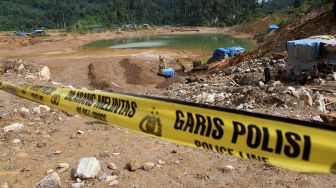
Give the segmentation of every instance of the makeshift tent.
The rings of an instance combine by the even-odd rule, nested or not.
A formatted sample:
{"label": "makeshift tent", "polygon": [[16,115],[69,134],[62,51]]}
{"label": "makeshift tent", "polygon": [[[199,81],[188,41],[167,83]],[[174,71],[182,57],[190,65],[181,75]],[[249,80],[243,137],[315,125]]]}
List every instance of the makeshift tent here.
{"label": "makeshift tent", "polygon": [[319,62],[320,56],[320,47],[321,43],[325,43],[328,44],[336,42],[334,39],[325,39],[321,38],[311,38],[299,40],[292,41],[288,41],[286,45],[288,55],[288,59],[286,63],[286,70],[287,74],[293,74],[297,75],[303,72],[311,70],[314,66],[315,65],[317,66]]}
{"label": "makeshift tent", "polygon": [[224,60],[226,56],[227,57],[232,57],[236,55],[245,51],[245,49],[239,46],[233,46],[235,47],[220,48],[216,49],[213,54],[212,58],[219,60]]}

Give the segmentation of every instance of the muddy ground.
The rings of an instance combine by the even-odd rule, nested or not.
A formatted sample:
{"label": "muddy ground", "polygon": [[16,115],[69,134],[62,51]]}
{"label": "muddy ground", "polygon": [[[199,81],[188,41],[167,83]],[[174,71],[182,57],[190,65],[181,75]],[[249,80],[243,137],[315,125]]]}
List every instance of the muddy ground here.
{"label": "muddy ground", "polygon": [[[13,123],[21,123],[25,126],[17,132],[4,133],[1,129],[0,151],[0,185],[11,187],[31,187],[43,178],[50,169],[56,170],[58,163],[66,163],[70,165],[70,169],[58,174],[61,178],[62,187],[70,187],[76,181],[73,177],[73,170],[82,157],[96,157],[100,162],[102,170],[101,174],[118,175],[118,187],[336,187],[336,177],[331,175],[303,174],[275,167],[267,164],[199,150],[178,145],[121,129],[111,125],[68,114],[58,110],[46,109],[33,102],[28,101],[0,91],[0,129]],[[128,51],[124,53],[110,53],[103,51],[77,51],[78,47],[93,40],[117,37],[133,36],[144,33],[119,33],[109,32],[82,36],[54,33],[47,41],[27,42],[14,42],[8,37],[2,36],[0,55],[5,59],[22,59],[26,61],[35,61],[38,66],[49,66],[52,81],[43,81],[39,79],[30,77],[19,71],[11,71],[0,76],[1,80],[10,81],[16,83],[30,83],[46,85],[62,85],[80,88],[84,87],[93,89],[101,87],[117,92],[128,92],[141,94],[158,95],[185,100],[193,100],[200,94],[189,88],[194,84],[184,85],[186,75],[182,74],[176,78],[167,80],[156,75],[159,54],[166,56],[169,65],[178,68],[174,63],[176,58],[187,59],[186,55],[176,51]],[[136,161],[140,164],[148,162],[154,163],[155,167],[148,171],[143,170],[129,171],[124,167],[131,161]],[[202,79],[207,81],[194,82],[197,87],[206,84],[219,89],[216,81],[216,76],[225,77],[223,72],[214,75],[203,76]],[[95,179],[84,181],[85,187],[111,187],[106,182]],[[112,171],[107,167],[110,163],[114,163],[118,168]],[[200,27],[199,32],[208,32],[212,30],[208,28],[203,30]],[[165,91],[167,87],[176,92],[176,98],[174,93]],[[183,63],[190,69],[190,63],[186,59]],[[29,110],[28,114],[22,112],[22,106]],[[192,28],[191,31],[176,31],[185,33],[198,31]],[[229,80],[218,80],[227,84],[231,84]],[[177,93],[181,90],[185,90],[191,93]],[[225,106],[235,108],[241,104],[235,103],[234,106]],[[290,115],[292,109],[284,109]],[[259,112],[264,112],[261,104]],[[270,109],[267,113],[277,113]],[[170,29],[164,32],[175,33]],[[266,86],[260,90],[268,91]],[[303,104],[301,113],[305,113]],[[314,107],[310,107],[310,112],[314,111]],[[262,78],[255,78],[256,83]],[[213,32],[223,31],[215,29]],[[156,31],[160,33],[165,31]]]}

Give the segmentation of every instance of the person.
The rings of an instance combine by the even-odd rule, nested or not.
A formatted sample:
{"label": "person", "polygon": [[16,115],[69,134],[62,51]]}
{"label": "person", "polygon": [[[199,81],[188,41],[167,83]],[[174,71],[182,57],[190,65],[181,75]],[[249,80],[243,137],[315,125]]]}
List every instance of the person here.
{"label": "person", "polygon": [[312,70],[310,72],[310,77],[313,79],[318,79],[319,77],[319,71],[317,67],[317,65],[314,65]]}
{"label": "person", "polygon": [[159,73],[162,73],[163,70],[166,69],[166,65],[164,59],[161,55],[159,55],[159,59],[160,61],[159,66],[159,70],[158,68]]}
{"label": "person", "polygon": [[264,69],[264,76],[265,80],[264,83],[267,84],[268,84],[271,79],[271,75],[270,70],[269,63],[266,63]]}

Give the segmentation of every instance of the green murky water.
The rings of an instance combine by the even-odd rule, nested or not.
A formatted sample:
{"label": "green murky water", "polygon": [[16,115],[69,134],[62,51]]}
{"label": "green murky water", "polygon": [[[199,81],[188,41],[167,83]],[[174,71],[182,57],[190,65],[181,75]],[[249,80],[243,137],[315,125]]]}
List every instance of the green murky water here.
{"label": "green murky water", "polygon": [[179,35],[158,35],[146,36],[131,38],[112,40],[102,40],[93,42],[88,44],[84,46],[84,49],[98,49],[100,48],[121,49],[172,49],[179,50],[185,52],[190,52],[197,53],[201,55],[207,55],[211,54],[214,50],[221,47],[240,46],[245,48],[250,49],[256,46],[256,42],[254,40],[242,38],[237,38],[227,34],[183,34]]}

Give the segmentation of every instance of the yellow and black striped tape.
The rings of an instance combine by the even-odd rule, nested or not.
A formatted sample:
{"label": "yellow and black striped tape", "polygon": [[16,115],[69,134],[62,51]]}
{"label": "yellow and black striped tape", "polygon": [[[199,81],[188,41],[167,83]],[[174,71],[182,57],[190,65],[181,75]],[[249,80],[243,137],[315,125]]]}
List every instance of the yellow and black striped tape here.
{"label": "yellow and black striped tape", "polygon": [[309,122],[231,109],[155,97],[111,93],[107,92],[32,85],[25,85],[17,86],[4,82],[0,82],[0,89],[21,97],[71,113],[75,113],[113,124],[118,126],[149,135],[172,141],[179,144],[244,158],[261,161],[296,171],[314,173],[336,173],[336,128],[321,123]]}

